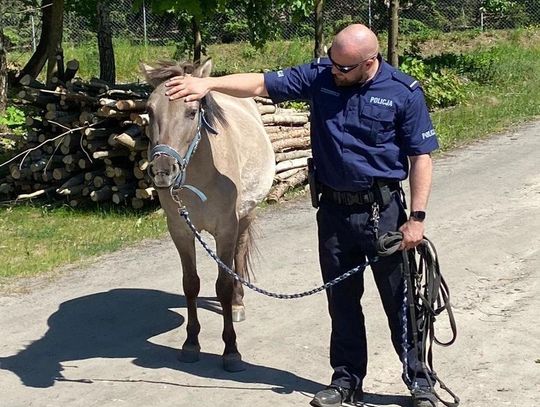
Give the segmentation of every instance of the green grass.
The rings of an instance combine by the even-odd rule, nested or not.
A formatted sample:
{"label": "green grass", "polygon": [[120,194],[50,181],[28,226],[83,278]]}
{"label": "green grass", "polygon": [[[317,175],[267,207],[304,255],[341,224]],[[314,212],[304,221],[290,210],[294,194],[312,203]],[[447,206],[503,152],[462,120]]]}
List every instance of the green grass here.
{"label": "green grass", "polygon": [[[309,61],[312,57],[313,52],[311,42],[307,40],[294,40],[290,41],[277,41],[269,42],[259,51],[248,43],[242,43],[210,45],[206,53],[212,57],[215,74],[242,72],[259,72],[270,69],[277,69]],[[114,41],[114,45],[117,80],[120,83],[136,82],[143,79],[138,67],[140,62],[151,64],[163,59],[173,59],[177,48],[173,45],[159,46],[147,46],[132,44],[127,40],[118,39]],[[96,42],[90,42],[80,45],[64,44],[64,60],[77,59],[80,63],[80,69],[78,75],[83,78],[99,77],[99,56]],[[30,57],[31,53],[12,53],[7,57],[12,66],[22,67]]]}
{"label": "green grass", "polygon": [[0,244],[0,281],[15,276],[28,276],[52,270],[60,265],[77,262],[83,259],[113,251],[139,241],[143,238],[155,238],[163,236],[166,229],[164,216],[157,212],[147,213],[115,208],[100,208],[86,211],[74,209],[66,206],[38,205],[23,205],[10,208],[0,208],[0,229],[2,233]]}
{"label": "green grass", "polygon": [[[99,208],[85,211],[62,206],[41,206],[37,204],[0,208],[0,279],[8,280],[16,276],[28,276],[49,271],[62,265],[78,262],[93,256],[113,251],[147,238],[162,237],[166,235],[165,221],[162,215],[116,208]],[[499,57],[496,77],[490,84],[482,86],[472,83],[468,86],[466,102],[458,106],[431,113],[444,151],[506,129],[518,123],[540,116],[540,28],[536,29],[479,33],[439,34],[418,44],[424,56],[445,52],[473,52],[479,49],[488,49]],[[311,45],[308,41],[269,42],[261,51],[257,51],[248,44],[233,44],[209,46],[209,54],[213,56],[215,73],[257,71],[284,67],[311,60]],[[139,61],[151,62],[172,57],[175,51],[174,46],[152,47],[146,48],[119,41],[116,47],[117,72],[120,82],[136,81],[140,76],[137,66]],[[65,48],[66,59],[77,58],[81,63],[81,75],[85,78],[98,75],[97,50],[89,45],[81,48]]]}
{"label": "green grass", "polygon": [[434,112],[432,117],[440,139],[443,151],[501,131],[521,122],[540,116],[540,43],[533,43],[529,46],[519,46],[517,41],[496,47],[493,51],[497,53],[500,59],[497,75],[493,83],[484,86],[474,85],[469,86],[467,101],[461,105],[452,108]]}

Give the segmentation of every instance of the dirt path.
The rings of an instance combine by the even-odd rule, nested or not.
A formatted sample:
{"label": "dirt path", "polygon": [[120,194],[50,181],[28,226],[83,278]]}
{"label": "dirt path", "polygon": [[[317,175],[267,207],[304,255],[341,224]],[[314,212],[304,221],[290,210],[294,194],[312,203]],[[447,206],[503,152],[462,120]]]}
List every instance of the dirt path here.
{"label": "dirt path", "polygon": [[[215,267],[200,250],[202,284],[201,321],[202,360],[195,364],[180,364],[175,356],[185,337],[186,307],[182,294],[178,256],[168,238],[102,257],[91,267],[72,269],[51,281],[39,280],[25,283],[22,291],[0,294],[0,407],[37,406],[203,406],[307,406],[312,395],[330,378],[327,356],[329,325],[324,294],[293,301],[274,300],[249,291],[246,296],[248,319],[237,326],[239,348],[250,367],[243,373],[227,374],[220,367],[222,322],[214,296]],[[444,381],[459,394],[465,407],[536,406],[540,399],[540,325],[538,315],[540,304],[538,249],[540,245],[540,121],[438,159],[426,233],[438,247],[442,269],[451,288],[460,336],[452,348],[436,348],[436,369]],[[280,292],[295,292],[320,285],[315,238],[315,213],[305,198],[267,211],[258,219],[261,233],[257,285]],[[371,365],[365,383],[370,406],[408,406],[407,392],[400,380],[400,364],[392,350],[388,331],[370,273],[366,273],[367,279],[365,300]],[[441,321],[441,336],[448,332]]]}

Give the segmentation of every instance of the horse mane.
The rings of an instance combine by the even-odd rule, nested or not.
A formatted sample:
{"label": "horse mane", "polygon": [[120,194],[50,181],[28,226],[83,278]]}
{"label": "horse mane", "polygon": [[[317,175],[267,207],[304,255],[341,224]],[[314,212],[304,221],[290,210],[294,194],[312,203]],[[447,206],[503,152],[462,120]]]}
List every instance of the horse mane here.
{"label": "horse mane", "polygon": [[[199,62],[195,62],[195,63],[187,61],[178,62],[169,60],[160,60],[154,68],[145,72],[149,80],[155,83],[161,83],[175,76],[183,76],[187,74],[200,77],[200,70],[196,69],[203,65]],[[205,119],[211,127],[215,128],[218,123],[225,127],[228,125],[223,108],[217,103],[212,95],[209,93],[200,101],[205,112]]]}

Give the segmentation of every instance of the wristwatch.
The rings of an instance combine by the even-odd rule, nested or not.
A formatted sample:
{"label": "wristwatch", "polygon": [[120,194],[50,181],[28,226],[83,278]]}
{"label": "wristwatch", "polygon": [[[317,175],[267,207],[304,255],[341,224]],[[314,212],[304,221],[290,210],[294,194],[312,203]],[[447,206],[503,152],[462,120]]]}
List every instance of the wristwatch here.
{"label": "wristwatch", "polygon": [[424,211],[414,211],[410,212],[410,218],[411,218],[417,221],[422,222],[424,221],[426,216],[426,212]]}

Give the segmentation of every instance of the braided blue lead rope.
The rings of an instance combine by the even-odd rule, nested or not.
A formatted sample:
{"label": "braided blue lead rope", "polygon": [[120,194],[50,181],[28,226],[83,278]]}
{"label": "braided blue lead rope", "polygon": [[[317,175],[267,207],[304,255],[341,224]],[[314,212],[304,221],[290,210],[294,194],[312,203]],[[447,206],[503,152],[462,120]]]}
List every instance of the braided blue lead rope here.
{"label": "braided blue lead rope", "polygon": [[271,297],[279,299],[296,299],[312,295],[327,289],[363,269],[370,263],[367,261],[362,265],[356,267],[348,271],[334,279],[317,288],[299,293],[293,294],[281,294],[270,292],[260,288],[245,280],[224,263],[203,239],[201,235],[190,220],[188,212],[184,206],[178,210],[180,214],[184,219],[196,238],[206,251],[210,257],[214,259],[218,265],[237,281],[256,292]]}
{"label": "braided blue lead rope", "polygon": [[407,297],[408,289],[408,283],[406,278],[403,278],[403,290],[402,313],[402,321],[403,325],[402,334],[402,347],[403,351],[402,355],[403,373],[407,383],[411,383],[411,379],[408,373],[408,328],[407,323],[408,301]]}

